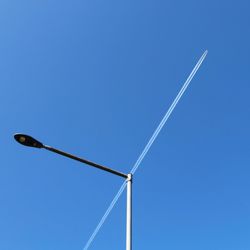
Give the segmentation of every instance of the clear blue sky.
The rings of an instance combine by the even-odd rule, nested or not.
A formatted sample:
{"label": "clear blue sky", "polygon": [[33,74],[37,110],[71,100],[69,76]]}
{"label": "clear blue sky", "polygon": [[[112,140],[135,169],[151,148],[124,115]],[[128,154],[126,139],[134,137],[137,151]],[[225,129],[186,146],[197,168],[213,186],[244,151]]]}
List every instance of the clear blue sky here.
{"label": "clear blue sky", "polygon": [[[249,198],[250,182],[250,156],[249,152],[250,130],[250,74],[249,70],[250,44],[249,26],[250,20],[250,1],[214,0],[210,1],[114,0],[73,0],[69,1],[61,0],[2,0],[0,4],[0,82],[1,130],[0,199],[0,250],[81,250],[121,184],[121,179],[45,151],[22,147],[13,140],[13,133],[20,132],[30,134],[47,144],[109,166],[124,172],[128,172],[178,92],[186,78],[205,49],[209,50],[208,56],[165,127],[135,175],[134,184],[134,249],[209,250],[250,250],[250,202]],[[125,194],[120,200],[97,237],[90,249],[125,249]]]}

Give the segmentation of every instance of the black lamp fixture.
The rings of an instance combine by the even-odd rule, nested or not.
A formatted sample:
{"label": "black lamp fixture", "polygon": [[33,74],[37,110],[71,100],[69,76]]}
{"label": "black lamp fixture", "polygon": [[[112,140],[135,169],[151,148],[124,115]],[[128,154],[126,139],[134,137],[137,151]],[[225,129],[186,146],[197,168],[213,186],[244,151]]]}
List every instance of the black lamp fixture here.
{"label": "black lamp fixture", "polygon": [[15,140],[19,143],[26,146],[38,148],[44,148],[44,145],[40,142],[32,137],[28,135],[18,133],[14,135]]}

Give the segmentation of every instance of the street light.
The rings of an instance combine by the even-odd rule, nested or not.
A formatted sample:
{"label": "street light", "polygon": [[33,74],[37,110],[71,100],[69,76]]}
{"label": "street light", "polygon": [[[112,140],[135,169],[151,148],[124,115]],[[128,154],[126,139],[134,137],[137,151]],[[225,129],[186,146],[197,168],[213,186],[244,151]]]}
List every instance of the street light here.
{"label": "street light", "polygon": [[14,135],[15,140],[19,143],[25,146],[33,147],[41,149],[45,149],[47,150],[61,155],[72,159],[88,165],[116,175],[122,177],[127,180],[127,203],[126,234],[126,250],[132,250],[132,175],[131,173],[127,174],[117,171],[90,161],[73,155],[54,148],[50,146],[45,145],[39,141],[28,135],[18,133]]}

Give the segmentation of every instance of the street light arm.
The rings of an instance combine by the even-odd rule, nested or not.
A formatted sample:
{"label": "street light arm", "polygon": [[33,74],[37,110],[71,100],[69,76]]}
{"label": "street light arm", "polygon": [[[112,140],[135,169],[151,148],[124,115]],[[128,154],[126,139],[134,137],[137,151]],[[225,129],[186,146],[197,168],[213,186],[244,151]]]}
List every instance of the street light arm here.
{"label": "street light arm", "polygon": [[14,135],[15,140],[19,143],[25,146],[38,148],[42,149],[42,148],[53,152],[64,156],[69,158],[80,162],[94,167],[102,170],[116,175],[124,178],[126,179],[130,176],[125,174],[109,168],[98,164],[76,156],[70,154],[54,148],[43,144],[43,143],[30,136],[25,134],[18,133]]}
{"label": "street light arm", "polygon": [[46,145],[43,145],[42,149],[43,148],[47,150],[61,155],[66,157],[80,162],[91,166],[102,170],[116,175],[122,177],[126,179],[128,178],[128,175],[125,174],[115,170],[109,168],[98,164],[85,159],[81,158],[78,157],[62,151]]}

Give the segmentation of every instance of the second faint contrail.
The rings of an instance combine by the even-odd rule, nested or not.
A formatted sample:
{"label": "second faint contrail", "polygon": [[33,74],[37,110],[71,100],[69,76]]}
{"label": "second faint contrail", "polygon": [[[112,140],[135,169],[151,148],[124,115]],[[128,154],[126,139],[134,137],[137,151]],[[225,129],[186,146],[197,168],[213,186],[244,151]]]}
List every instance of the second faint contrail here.
{"label": "second faint contrail", "polygon": [[[138,158],[131,170],[130,173],[134,174],[138,168],[148,152],[158,135],[169,118],[174,109],[192,80],[205,58],[208,52],[207,50],[206,50],[201,57],[186,80],[178,94],[169,108],[158,126],[149,140],[147,144]],[[110,213],[117,202],[119,198],[123,192],[126,186],[126,180],[121,186],[118,192],[115,196],[108,208],[103,216],[83,249],[83,250],[87,250],[93,241],[95,237],[103,225],[107,218]]]}

